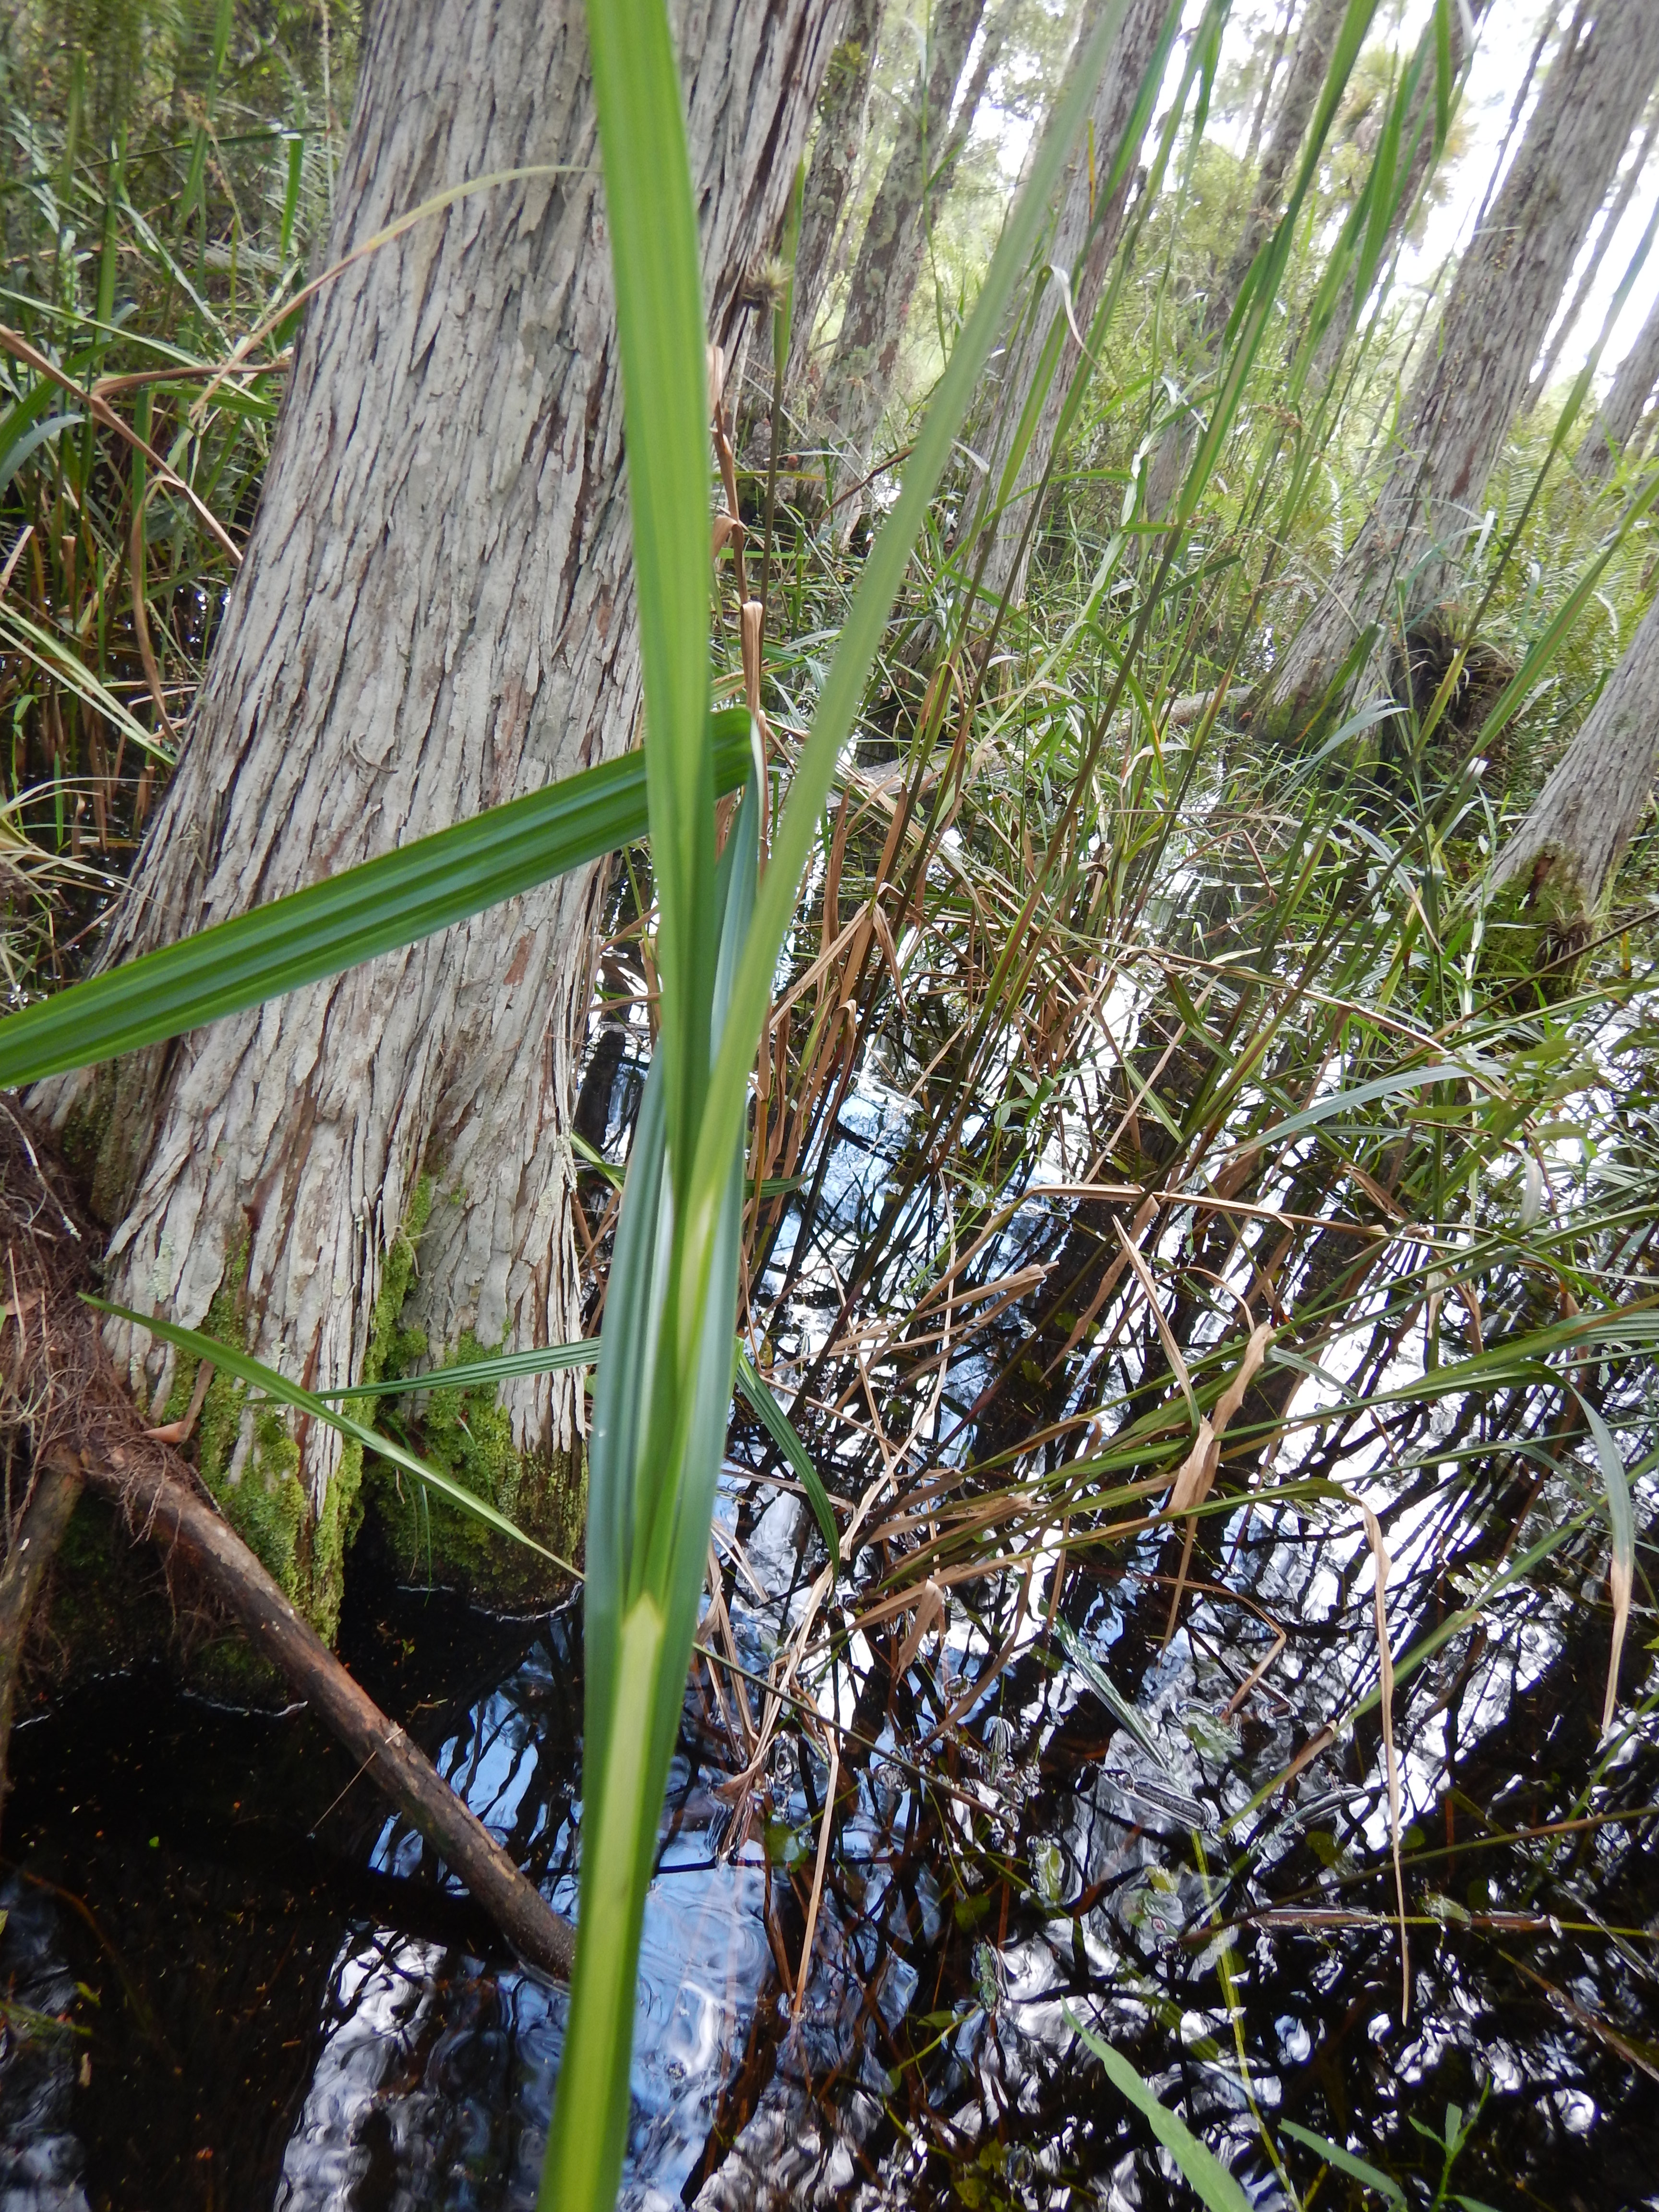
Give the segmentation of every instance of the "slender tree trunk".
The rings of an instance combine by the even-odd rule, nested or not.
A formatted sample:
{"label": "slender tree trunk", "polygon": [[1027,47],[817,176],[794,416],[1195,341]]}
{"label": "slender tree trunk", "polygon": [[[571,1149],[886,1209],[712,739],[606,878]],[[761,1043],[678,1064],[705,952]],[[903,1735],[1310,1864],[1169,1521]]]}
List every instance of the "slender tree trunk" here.
{"label": "slender tree trunk", "polygon": [[1656,300],[1638,336],[1616,371],[1611,386],[1574,459],[1577,473],[1589,483],[1604,481],[1611,473],[1616,460],[1628,451],[1638,454],[1644,440],[1638,435],[1649,402],[1659,383],[1659,297]]}
{"label": "slender tree trunk", "polygon": [[[1194,368],[1197,379],[1206,377],[1249,269],[1283,211],[1288,183],[1327,76],[1346,9],[1346,0],[1308,0],[1245,219],[1227,264],[1209,288]],[[1173,511],[1189,465],[1197,434],[1197,419],[1189,408],[1159,438],[1148,470],[1146,512],[1150,520],[1161,521]]]}
{"label": "slender tree trunk", "polygon": [[1493,867],[1492,886],[1520,885],[1523,911],[1540,924],[1561,951],[1569,954],[1584,940],[1610,899],[1617,871],[1650,799],[1659,761],[1659,600],[1655,600],[1593,708]]}
{"label": "slender tree trunk", "polygon": [[[1030,507],[1048,473],[1068,384],[1060,369],[1073,355],[1062,283],[1069,289],[1073,319],[1079,331],[1087,332],[1122,232],[1132,180],[1133,161],[1108,204],[1094,206],[1096,182],[1109,171],[1135,116],[1142,82],[1180,21],[1181,0],[1130,0],[1091,112],[1093,166],[1081,150],[1071,166],[1051,246],[1051,276],[1015,330],[1006,356],[985,483],[987,497],[995,503],[983,528],[981,589],[993,599],[1023,594],[1030,548]],[[1040,412],[1016,461],[1016,453],[1030,396],[1043,383]],[[1084,43],[1091,24],[1086,13],[1078,37]],[[1151,119],[1150,102],[1139,118],[1142,134]],[[981,547],[968,556],[969,572],[978,564]]]}
{"label": "slender tree trunk", "polygon": [[[842,453],[844,475],[856,482],[868,466],[872,444],[892,391],[901,342],[922,264],[927,221],[945,192],[1007,30],[1015,0],[1005,0],[988,32],[973,75],[958,102],[957,90],[985,11],[986,0],[933,0],[927,49],[908,103],[898,118],[896,141],[854,266],[835,353],[823,386],[819,410],[824,437]],[[841,501],[836,512],[837,532],[844,538],[862,509],[856,496]]]}
{"label": "slender tree trunk", "polygon": [[[1435,155],[1435,137],[1431,119],[1437,94],[1435,72],[1426,70],[1415,100],[1405,120],[1401,137],[1413,149],[1385,245],[1377,262],[1379,270],[1390,265],[1401,238],[1413,219]],[[1353,272],[1349,271],[1336,307],[1315,352],[1310,379],[1318,387],[1328,382],[1365,303],[1355,298]],[[1470,58],[1462,8],[1454,6],[1449,14],[1452,78],[1461,86]],[[1491,0],[1468,0],[1468,21],[1478,27],[1491,4]]]}
{"label": "slender tree trunk", "polygon": [[1242,167],[1247,175],[1254,167],[1286,46],[1295,9],[1295,0],[1285,0],[1257,100],[1254,108],[1249,134],[1242,160]]}
{"label": "slender tree trunk", "polygon": [[1529,416],[1547,387],[1565,342],[1571,333],[1590,295],[1609,246],[1631,202],[1650,153],[1656,125],[1650,125],[1638,145],[1599,230],[1572,299],[1557,325],[1543,357],[1526,391],[1522,412]]}
{"label": "slender tree trunk", "polygon": [[[625,750],[634,738],[640,687],[610,268],[582,0],[382,0],[366,41],[331,258],[453,181],[526,164],[558,164],[560,173],[477,194],[351,267],[318,299],[298,349],[264,497],[180,763],[112,933],[111,958],[137,953]],[[359,1379],[382,1358],[417,1231],[409,1312],[438,1355],[465,1338],[526,1346],[567,1340],[580,1324],[568,1136],[573,1071],[585,1029],[601,871],[589,869],[358,970],[121,1064],[100,1082],[54,1085],[42,1102],[97,1160],[96,1195],[112,1222],[112,1291],[125,1303],[242,1338],[261,1356],[319,1389]],[[714,337],[733,352],[744,277],[775,235],[841,12],[836,0],[679,0],[675,8]],[[245,1414],[204,1473],[325,1633],[333,1625],[356,1468],[331,1430],[279,1428]],[[576,1448],[580,1399],[566,1382],[526,1382],[503,1393],[520,1450],[554,1457]],[[116,1343],[137,1389],[165,1401],[173,1358],[141,1331]]]}
{"label": "slender tree trunk", "polygon": [[808,383],[813,335],[830,286],[836,239],[867,131],[869,92],[887,0],[849,0],[842,41],[831,57],[818,112],[817,131],[804,190],[800,232],[795,261],[790,362],[786,375],[786,392],[794,394]]}
{"label": "slender tree trunk", "polygon": [[1348,0],[1309,0],[1255,184],[1249,212],[1219,283],[1212,287],[1205,315],[1205,338],[1213,340],[1224,328],[1253,262],[1284,210],[1288,184],[1328,71]]}
{"label": "slender tree trunk", "polygon": [[1290,721],[1316,708],[1362,639],[1373,638],[1396,601],[1402,627],[1448,596],[1456,544],[1478,528],[1486,486],[1577,252],[1601,204],[1659,72],[1659,8],[1593,9],[1583,0],[1562,40],[1513,165],[1463,258],[1442,319],[1438,343],[1419,372],[1403,413],[1395,461],[1382,495],[1330,584],[1266,685],[1261,702]]}

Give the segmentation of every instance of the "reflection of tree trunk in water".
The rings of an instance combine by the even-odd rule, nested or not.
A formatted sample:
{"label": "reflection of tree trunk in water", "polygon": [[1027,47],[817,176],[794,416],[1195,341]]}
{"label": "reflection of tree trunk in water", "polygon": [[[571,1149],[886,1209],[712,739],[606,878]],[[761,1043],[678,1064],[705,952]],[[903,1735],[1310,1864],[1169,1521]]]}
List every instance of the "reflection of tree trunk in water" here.
{"label": "reflection of tree trunk in water", "polygon": [[835,244],[866,135],[869,92],[887,0],[849,0],[842,42],[830,58],[818,112],[817,135],[804,188],[801,225],[794,266],[790,358],[786,374],[786,396],[793,396],[808,384],[814,329],[833,276]]}
{"label": "reflection of tree trunk in water", "polygon": [[1590,483],[1606,480],[1621,454],[1638,459],[1647,438],[1642,434],[1644,414],[1659,381],[1659,300],[1657,296],[1638,336],[1616,372],[1612,384],[1574,460],[1578,475]]}
{"label": "reflection of tree trunk in water", "polygon": [[[331,252],[334,258],[451,180],[526,164],[559,164],[560,173],[476,196],[345,271],[314,304],[297,352],[262,503],[180,763],[111,935],[111,957],[125,958],[623,750],[634,736],[640,685],[610,270],[582,9],[577,0],[525,10],[489,0],[387,1],[368,37]],[[410,1313],[438,1354],[465,1339],[527,1346],[566,1340],[580,1325],[568,1128],[572,1066],[585,1030],[599,871],[587,869],[352,973],[47,1092],[55,1117],[97,1154],[97,1197],[115,1229],[112,1291],[125,1303],[236,1336],[293,1376],[323,1390],[360,1379],[385,1351],[386,1261],[406,1227],[421,1229]],[[685,70],[690,142],[714,337],[732,346],[750,264],[775,235],[839,11],[803,0],[716,0],[699,11]],[[325,1633],[332,1629],[356,1472],[333,1431],[301,1421],[290,1439],[270,1414],[232,1422],[205,1474]],[[504,1395],[521,1451],[568,1455],[580,1396],[563,1378],[514,1383]],[[173,1358],[142,1333],[118,1346],[140,1391],[166,1397]]]}
{"label": "reflection of tree trunk in water", "polygon": [[1393,472],[1358,536],[1259,696],[1286,723],[1298,724],[1316,709],[1358,644],[1374,633],[1397,592],[1403,627],[1447,595],[1451,548],[1477,529],[1486,486],[1581,243],[1599,208],[1659,71],[1659,8],[1593,12],[1585,0],[1557,52],[1525,136],[1504,184],[1462,258],[1434,347],[1419,371],[1404,410]]}
{"label": "reflection of tree trunk in water", "polygon": [[1569,956],[1585,942],[1609,901],[1619,866],[1649,804],[1659,762],[1659,604],[1654,601],[1588,717],[1499,856],[1492,872],[1492,886],[1522,885],[1523,905],[1561,955]]}
{"label": "reflection of tree trunk in water", "polygon": [[[991,599],[1022,596],[1030,555],[1030,505],[1048,472],[1069,380],[1059,372],[1067,353],[1069,326],[1058,283],[1068,285],[1077,330],[1088,331],[1121,236],[1132,182],[1133,158],[1109,204],[1093,206],[1097,179],[1108,174],[1134,119],[1143,136],[1151,118],[1151,97],[1137,118],[1137,101],[1155,56],[1166,49],[1179,25],[1180,0],[1130,0],[1091,112],[1092,161],[1081,149],[1072,162],[1049,256],[1058,276],[1044,285],[1018,324],[1007,352],[984,488],[996,508],[985,524],[981,588]],[[1043,386],[1040,410],[1007,482],[1025,411],[1038,386]],[[975,547],[964,556],[969,574],[979,562]],[[1087,17],[1079,31],[1079,44],[1085,41],[1092,24]]]}
{"label": "reflection of tree trunk in water", "polygon": [[[863,477],[893,386],[905,325],[921,274],[931,215],[948,191],[977,110],[1011,27],[1014,0],[1004,0],[985,34],[971,78],[957,102],[957,90],[985,11],[986,0],[935,0],[927,51],[908,105],[898,118],[895,143],[849,280],[846,306],[817,409],[826,442],[839,448],[848,483]],[[862,511],[862,499],[855,495],[837,506],[837,534],[844,540]]]}
{"label": "reflection of tree trunk in water", "polygon": [[[1195,359],[1194,376],[1205,377],[1253,262],[1282,213],[1289,179],[1325,81],[1346,9],[1346,0],[1309,0],[1246,217],[1228,263],[1209,289]],[[1189,407],[1160,436],[1147,473],[1146,514],[1149,520],[1162,522],[1174,511],[1196,444],[1197,422]]]}

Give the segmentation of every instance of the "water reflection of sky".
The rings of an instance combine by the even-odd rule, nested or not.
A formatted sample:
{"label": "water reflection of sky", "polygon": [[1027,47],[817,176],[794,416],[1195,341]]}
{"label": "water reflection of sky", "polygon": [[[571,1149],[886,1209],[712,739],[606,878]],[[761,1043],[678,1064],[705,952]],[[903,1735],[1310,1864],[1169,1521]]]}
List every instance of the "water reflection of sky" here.
{"label": "water reflection of sky", "polygon": [[[348,1936],[330,1977],[320,2053],[283,2161],[277,2212],[344,2212],[372,2202],[416,2207],[533,2204],[565,2027],[566,1994],[529,1973],[486,1972],[438,1947],[379,1930]],[[624,2203],[641,2211],[674,2204],[709,2135],[716,2100],[741,2051],[770,1965],[762,1918],[763,1875],[757,1845],[726,1861],[714,1849],[724,1808],[701,1823],[684,1820],[666,1842],[647,1905],[641,1954]],[[546,1803],[558,1802],[539,1773],[535,1711],[549,1693],[570,1693],[556,1653],[544,1648],[481,1701],[438,1754],[437,1765],[496,1835],[542,1840]],[[419,1873],[423,1849],[419,1837],[388,1820],[373,1853],[377,1868],[409,1877]],[[553,1904],[569,1912],[575,1904],[573,1838],[553,1838],[553,1863],[568,1866],[545,1887]],[[690,1776],[684,1757],[677,1762],[673,1794],[684,1807]]]}

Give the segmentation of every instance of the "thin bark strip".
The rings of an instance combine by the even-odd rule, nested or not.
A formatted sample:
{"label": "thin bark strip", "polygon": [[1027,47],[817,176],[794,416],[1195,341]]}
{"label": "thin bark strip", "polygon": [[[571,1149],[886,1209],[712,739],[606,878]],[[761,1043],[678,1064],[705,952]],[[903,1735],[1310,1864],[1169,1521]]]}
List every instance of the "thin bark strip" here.
{"label": "thin bark strip", "polygon": [[1402,415],[1395,459],[1382,495],[1335,574],[1267,682],[1265,701],[1292,724],[1316,708],[1351,656],[1392,614],[1403,628],[1455,592],[1457,550],[1478,533],[1486,484],[1578,251],[1602,203],[1659,72],[1659,8],[1595,9],[1583,0],[1555,54],[1514,163],[1462,260],[1437,339],[1418,375]]}
{"label": "thin bark strip", "polygon": [[1659,759],[1659,599],[1651,605],[1587,719],[1494,865],[1492,887],[1522,884],[1524,908],[1559,936],[1569,952],[1575,938],[1583,939],[1610,897],[1617,870],[1651,797]]}
{"label": "thin bark strip", "polygon": [[[1068,384],[1060,365],[1075,360],[1075,346],[1066,347],[1073,328],[1085,332],[1094,317],[1121,238],[1133,179],[1133,159],[1107,205],[1092,205],[1097,179],[1114,162],[1134,115],[1137,99],[1171,12],[1179,15],[1181,0],[1130,0],[1091,112],[1092,172],[1085,148],[1073,158],[1050,250],[1052,276],[1016,331],[1006,356],[986,482],[993,509],[984,526],[981,589],[993,599],[1023,595],[1031,541],[1030,507],[1048,473]],[[1036,421],[1008,481],[1021,430],[1034,390],[1045,373],[1048,380]],[[1077,43],[1085,44],[1092,19],[1085,15]],[[967,556],[970,574],[980,558],[977,549]]]}
{"label": "thin bark strip", "polygon": [[[562,173],[471,198],[348,269],[313,305],[296,356],[264,495],[180,763],[111,936],[110,960],[138,952],[623,750],[635,740],[641,689],[609,257],[581,0],[387,0],[371,15],[330,259],[450,182],[539,162]],[[111,1289],[118,1300],[192,1327],[234,1327],[267,1363],[323,1389],[360,1379],[375,1346],[386,1253],[423,1212],[409,1315],[440,1356],[465,1340],[522,1347],[567,1340],[580,1326],[568,1126],[604,875],[586,870],[417,945],[40,1097],[60,1127],[72,1110],[100,1153],[96,1198],[114,1231]],[[842,10],[837,0],[679,0],[675,8],[713,339],[735,353],[752,264],[773,242]],[[516,1382],[502,1392],[520,1449],[556,1455],[576,1447],[582,1396],[566,1376]],[[314,1425],[296,1432],[300,1478],[318,1525],[341,1460],[337,1437]],[[161,1345],[113,1331],[111,1341],[148,1398],[167,1397],[173,1358]],[[246,1423],[218,1490],[286,1480]],[[337,1595],[319,1586],[313,1611],[325,1627]]]}
{"label": "thin bark strip", "polygon": [[[934,0],[928,44],[908,101],[898,118],[895,143],[854,263],[832,362],[823,386],[819,412],[825,436],[842,454],[845,477],[857,481],[868,467],[872,443],[892,392],[905,325],[921,269],[930,213],[947,190],[981,99],[1009,28],[1014,0],[1004,0],[988,27],[970,81],[957,100],[958,87],[985,12],[987,0]],[[860,499],[844,500],[837,507],[838,532],[844,538],[863,509]]]}
{"label": "thin bark strip", "polygon": [[850,0],[842,41],[830,58],[803,198],[801,228],[795,258],[791,354],[786,374],[786,394],[799,392],[809,381],[814,331],[833,274],[835,247],[867,131],[869,94],[887,0]]}

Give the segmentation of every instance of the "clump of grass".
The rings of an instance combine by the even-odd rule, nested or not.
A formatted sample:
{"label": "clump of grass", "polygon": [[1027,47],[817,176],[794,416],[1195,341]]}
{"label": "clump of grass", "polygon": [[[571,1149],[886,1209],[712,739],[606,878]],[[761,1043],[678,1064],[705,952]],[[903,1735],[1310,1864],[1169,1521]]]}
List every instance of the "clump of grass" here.
{"label": "clump of grass", "polygon": [[9,826],[44,859],[24,871],[54,897],[15,904],[5,977],[12,1003],[75,975],[164,784],[204,666],[267,460],[285,359],[283,331],[208,396],[213,370],[295,290],[328,218],[339,102],[349,91],[352,36],[336,28],[325,68],[317,12],[285,4],[258,23],[229,0],[183,15],[112,0],[100,9],[23,8],[9,15],[0,68],[0,132],[7,151],[0,213],[8,267],[0,306],[0,796]]}

